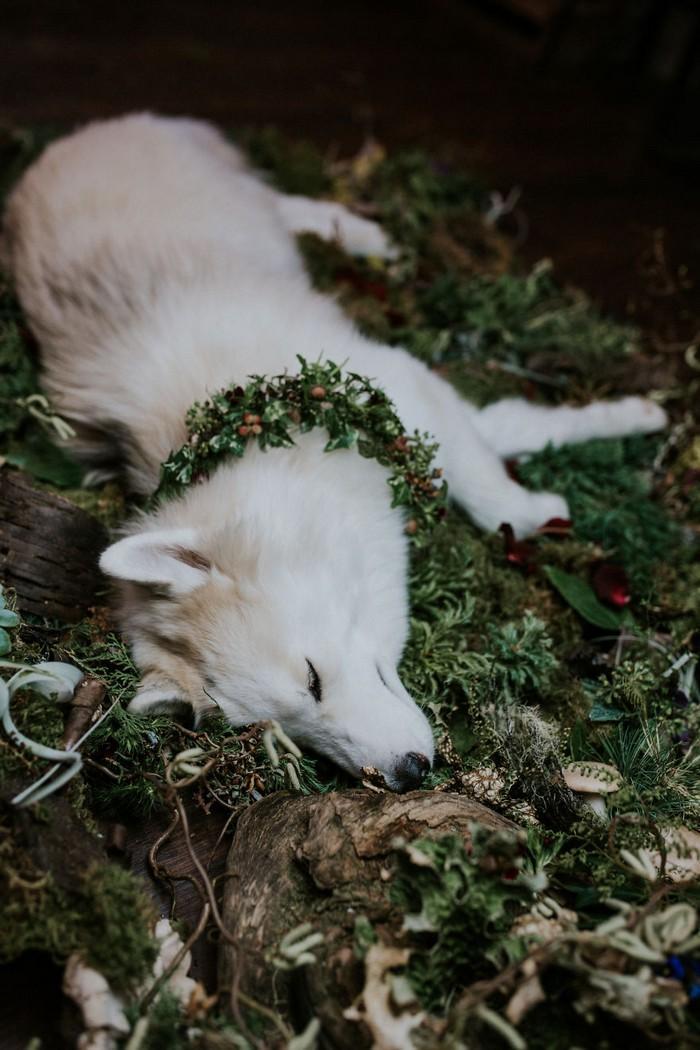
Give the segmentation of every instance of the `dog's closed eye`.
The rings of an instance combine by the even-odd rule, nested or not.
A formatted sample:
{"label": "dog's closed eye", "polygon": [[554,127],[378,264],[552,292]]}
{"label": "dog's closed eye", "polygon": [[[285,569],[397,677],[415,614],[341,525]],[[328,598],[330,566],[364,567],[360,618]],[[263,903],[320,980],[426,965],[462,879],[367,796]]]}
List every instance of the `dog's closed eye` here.
{"label": "dog's closed eye", "polygon": [[309,691],[317,703],[322,702],[322,688],[320,678],[313,664],[306,658],[308,669],[307,686]]}

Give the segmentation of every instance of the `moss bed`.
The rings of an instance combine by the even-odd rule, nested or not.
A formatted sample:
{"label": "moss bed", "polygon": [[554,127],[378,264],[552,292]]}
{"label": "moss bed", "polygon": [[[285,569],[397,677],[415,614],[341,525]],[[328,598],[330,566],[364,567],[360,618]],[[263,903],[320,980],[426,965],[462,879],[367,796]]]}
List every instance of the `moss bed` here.
{"label": "moss bed", "polygon": [[[327,161],[314,150],[267,131],[242,136],[255,162],[284,190],[339,198],[384,223],[401,250],[396,261],[358,260],[308,234],[299,240],[316,286],[338,296],[362,330],[385,342],[406,346],[480,404],[513,394],[544,403],[575,403],[645,390],[645,376],[664,377],[653,392],[670,412],[671,428],[664,434],[547,450],[510,466],[524,485],[562,492],[570,503],[574,527],[520,544],[479,532],[454,508],[412,562],[412,630],[402,667],[402,680],[435,721],[441,757],[429,786],[469,792],[528,828],[516,889],[501,868],[449,841],[427,848],[432,864],[408,872],[391,891],[405,914],[430,911],[429,933],[415,934],[407,977],[421,1005],[442,1023],[439,1045],[459,1046],[468,1016],[477,1046],[609,1047],[630,1036],[641,1044],[700,1045],[700,941],[679,955],[670,940],[661,960],[641,962],[618,952],[617,972],[630,978],[627,997],[602,991],[594,976],[611,962],[591,955],[585,972],[555,959],[543,977],[544,998],[514,1022],[503,1020],[506,995],[495,982],[492,994],[469,1014],[472,983],[495,978],[527,953],[529,941],[514,934],[514,922],[532,908],[534,874],[546,880],[548,898],[577,916],[579,930],[592,930],[610,914],[610,897],[644,917],[684,903],[696,934],[700,884],[644,876],[637,851],[657,849],[662,830],[677,824],[700,831],[700,688],[695,670],[700,654],[700,365],[689,343],[659,350],[652,335],[602,315],[582,292],[561,287],[549,262],[523,270],[507,237],[484,219],[485,190],[477,180],[410,151],[388,157],[375,145],[349,162]],[[125,994],[147,973],[153,956],[150,908],[138,879],[100,857],[95,821],[141,819],[168,803],[164,767],[179,751],[199,745],[217,759],[191,795],[191,805],[234,810],[285,785],[285,767],[272,765],[259,728],[237,732],[215,720],[196,735],[164,717],[140,722],[123,710],[137,680],[128,652],[100,607],[71,627],[28,617],[10,632],[14,661],[67,660],[102,679],[119,704],[84,747],[91,762],[63,796],[20,816],[7,802],[16,787],[44,771],[41,763],[0,739],[0,951],[3,962],[37,947],[61,961],[78,949]],[[0,452],[11,466],[24,469],[113,525],[126,512],[125,496],[116,484],[83,492],[77,466],[58,453],[24,399],[38,389],[36,353],[8,284],[0,301]],[[161,995],[152,1005],[142,1047],[250,1046],[235,1024],[206,1009],[193,1028],[170,997]],[[612,763],[622,776],[621,788],[608,796],[606,821],[571,805],[557,770],[573,760]],[[51,701],[26,691],[12,705],[19,726],[36,738],[58,745],[64,720]],[[71,880],[54,868],[52,847],[36,852],[31,844],[55,823],[58,804],[69,854],[72,834],[88,859]],[[7,186],[43,144],[44,136],[22,131],[2,143],[2,185]],[[329,790],[346,782],[325,764],[304,756],[297,772],[305,792]],[[416,1036],[420,1046],[438,1045],[427,1029]],[[255,1032],[266,1023],[251,1010],[247,1025]],[[673,1006],[657,990],[672,988]],[[455,877],[468,895],[454,894]]]}

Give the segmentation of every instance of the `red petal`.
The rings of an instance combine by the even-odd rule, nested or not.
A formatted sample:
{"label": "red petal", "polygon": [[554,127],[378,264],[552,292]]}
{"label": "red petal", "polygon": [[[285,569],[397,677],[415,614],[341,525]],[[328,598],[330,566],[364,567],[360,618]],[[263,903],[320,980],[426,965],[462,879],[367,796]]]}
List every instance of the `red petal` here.
{"label": "red petal", "polygon": [[694,468],[689,468],[684,471],[681,481],[682,491],[687,496],[700,481],[700,469]]}
{"label": "red petal", "polygon": [[358,294],[370,296],[382,302],[386,302],[388,295],[388,290],[387,285],[382,282],[373,279],[350,268],[341,268],[336,271],[335,275],[336,281],[342,281],[350,285]]}
{"label": "red petal", "polygon": [[533,544],[523,541],[519,541],[515,539],[514,533],[511,525],[506,523],[502,523],[499,528],[504,537],[504,544],[506,559],[512,564],[517,565],[523,568],[527,571],[532,571],[534,568],[537,552]]}
{"label": "red petal", "polygon": [[568,535],[573,526],[571,520],[560,518],[551,518],[543,525],[538,528],[537,533],[543,535]]}
{"label": "red petal", "polygon": [[517,458],[510,458],[503,461],[508,475],[511,479],[519,483],[520,481],[517,468],[519,462]]}
{"label": "red petal", "polygon": [[593,571],[591,580],[595,593],[599,599],[618,608],[626,606],[631,600],[631,595],[629,581],[625,570],[620,566],[608,563],[600,563]]}

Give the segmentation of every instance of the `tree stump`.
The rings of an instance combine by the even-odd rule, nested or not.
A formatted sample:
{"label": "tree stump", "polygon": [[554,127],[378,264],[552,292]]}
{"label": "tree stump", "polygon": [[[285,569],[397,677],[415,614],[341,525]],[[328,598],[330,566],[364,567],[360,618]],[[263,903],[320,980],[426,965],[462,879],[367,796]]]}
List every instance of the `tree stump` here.
{"label": "tree stump", "polygon": [[0,577],[4,585],[16,590],[18,610],[73,623],[82,618],[87,608],[94,603],[97,589],[105,583],[97,564],[99,555],[108,542],[106,531],[98,520],[66,499],[34,487],[26,475],[3,468],[0,472]]}
{"label": "tree stump", "polygon": [[[517,828],[511,821],[463,796],[422,791],[401,795],[354,790],[302,798],[279,792],[255,804],[241,815],[230,851],[222,920],[238,942],[236,950],[221,941],[219,986],[222,1005],[228,1006],[235,971],[241,990],[279,1011],[300,1031],[311,1016],[319,1017],[322,1028],[321,1045],[339,1050],[359,1050],[372,1044],[364,1024],[347,1020],[343,1015],[364,987],[364,966],[353,950],[355,921],[360,914],[367,917],[386,943],[396,942],[402,919],[386,893],[396,862],[396,839],[436,838],[455,833],[469,841],[472,822],[494,829]],[[270,959],[281,939],[290,930],[307,921],[325,935],[317,963],[289,972],[276,970]]]}

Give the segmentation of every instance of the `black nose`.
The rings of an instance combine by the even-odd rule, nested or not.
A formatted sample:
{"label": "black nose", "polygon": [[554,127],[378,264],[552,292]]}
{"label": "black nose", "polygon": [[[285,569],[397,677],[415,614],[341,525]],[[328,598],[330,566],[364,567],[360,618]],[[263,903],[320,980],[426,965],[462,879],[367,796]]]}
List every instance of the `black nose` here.
{"label": "black nose", "polygon": [[395,768],[395,774],[398,792],[404,792],[416,789],[420,786],[426,773],[430,768],[430,761],[424,754],[413,752],[409,752],[400,759]]}

